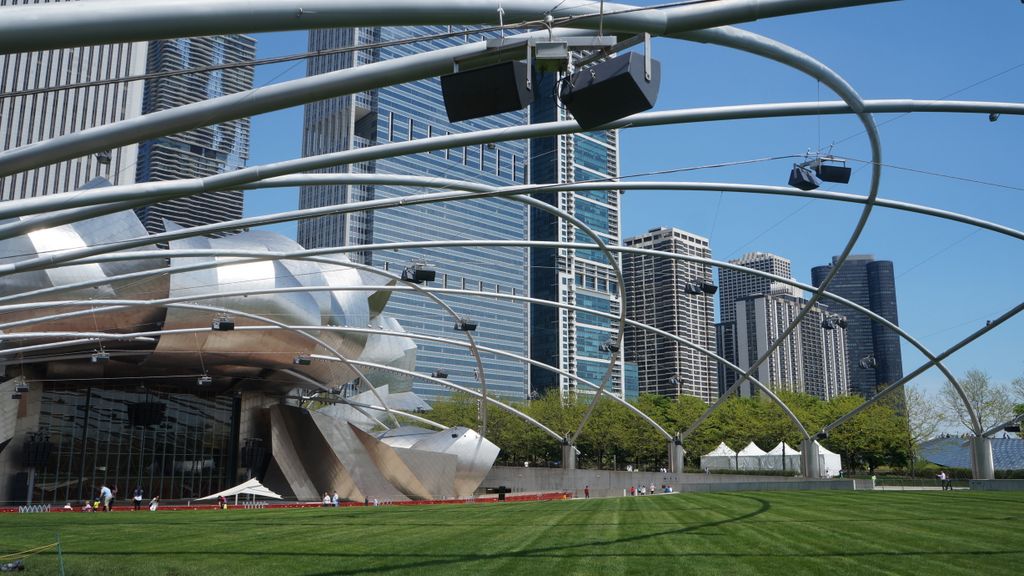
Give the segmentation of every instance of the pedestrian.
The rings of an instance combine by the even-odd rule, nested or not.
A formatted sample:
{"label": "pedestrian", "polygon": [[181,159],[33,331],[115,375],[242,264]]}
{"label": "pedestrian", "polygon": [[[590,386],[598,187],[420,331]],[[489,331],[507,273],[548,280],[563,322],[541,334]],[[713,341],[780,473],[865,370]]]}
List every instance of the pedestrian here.
{"label": "pedestrian", "polygon": [[330,507],[331,505],[331,498],[328,492],[325,491],[323,495],[322,502],[322,506],[325,507]]}
{"label": "pedestrian", "polygon": [[334,490],[332,495],[331,498],[332,506],[334,507],[338,507],[339,505],[339,500],[340,502],[339,496],[336,490]]}
{"label": "pedestrian", "polygon": [[654,495],[655,493],[655,485],[652,483],[649,487],[649,495]]}
{"label": "pedestrian", "polygon": [[143,490],[141,486],[137,486],[133,493],[133,511],[139,511],[142,503],[143,497]]}
{"label": "pedestrian", "polygon": [[101,486],[99,501],[100,500],[103,511],[110,511],[110,503],[113,498],[113,494],[110,488],[105,485]]}
{"label": "pedestrian", "polygon": [[227,508],[227,504],[226,497],[223,495],[219,495],[218,498],[218,509],[226,510]]}
{"label": "pedestrian", "polygon": [[636,494],[636,487],[634,486],[630,486],[630,496],[635,496]]}
{"label": "pedestrian", "polygon": [[585,499],[589,499],[590,498],[590,494],[589,485],[586,485],[584,491]]}
{"label": "pedestrian", "polygon": [[946,489],[946,473],[944,470],[940,470],[940,471],[936,476],[940,482],[941,488],[944,492]]}
{"label": "pedestrian", "polygon": [[160,497],[161,496],[157,495],[152,498],[149,505],[149,510],[153,512],[157,511],[159,505]]}

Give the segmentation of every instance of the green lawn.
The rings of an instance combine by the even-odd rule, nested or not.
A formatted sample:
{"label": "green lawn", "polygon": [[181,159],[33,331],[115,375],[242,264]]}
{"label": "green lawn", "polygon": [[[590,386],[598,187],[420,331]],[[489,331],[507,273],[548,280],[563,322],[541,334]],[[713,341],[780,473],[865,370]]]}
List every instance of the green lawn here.
{"label": "green lawn", "polygon": [[[45,544],[61,533],[68,575],[208,575],[224,574],[285,575],[372,574],[530,574],[641,574],[658,576],[680,574],[760,575],[765,574],[941,574],[1016,574],[1024,564],[1024,493],[954,492],[804,492],[681,494],[580,501],[368,508],[94,513],[0,515],[0,555]],[[56,574],[56,556],[44,554],[27,559],[28,574]]]}

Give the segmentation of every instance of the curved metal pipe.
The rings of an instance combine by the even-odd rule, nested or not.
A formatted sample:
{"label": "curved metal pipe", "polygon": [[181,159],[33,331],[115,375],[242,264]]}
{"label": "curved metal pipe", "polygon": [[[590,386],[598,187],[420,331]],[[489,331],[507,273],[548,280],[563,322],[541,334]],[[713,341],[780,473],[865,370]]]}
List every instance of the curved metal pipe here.
{"label": "curved metal pipe", "polygon": [[[332,354],[336,356],[338,361],[345,363],[361,378],[370,384],[370,389],[381,403],[386,406],[386,402],[376,392],[371,380],[364,375],[358,368],[348,362],[340,352],[321,339],[305,331],[292,329],[288,325],[266,317],[255,314],[227,308],[184,303],[183,301],[196,298],[185,298],[144,301],[111,299],[107,300],[99,299],[84,301],[70,301],[46,302],[47,307],[65,307],[101,304],[108,307],[102,308],[96,308],[46,316],[46,320],[62,319],[136,306],[153,307],[174,307],[187,309],[204,310],[221,313],[228,313],[235,316],[247,318],[279,327],[299,335],[316,343]],[[32,305],[12,305],[18,308],[32,307]],[[45,321],[42,319],[33,319],[28,322]],[[0,334],[0,342],[7,337]],[[398,424],[397,420],[392,416],[393,421]],[[321,388],[328,389],[320,383]]]}
{"label": "curved metal pipe", "polygon": [[[242,181],[226,188],[235,187],[286,174],[401,155],[486,143],[581,132],[575,121],[561,121],[420,139],[297,159],[244,169],[231,173],[236,180],[243,175]],[[58,194],[0,203],[0,219],[36,213],[43,213],[119,200],[125,202],[109,210],[115,211],[158,201],[214,190],[215,184],[203,178],[124,185],[91,191],[87,194]],[[613,128],[625,128],[744,119],[789,117],[826,114],[849,114],[852,109],[843,102],[798,102],[792,103],[727,106],[641,113],[607,124]],[[895,113],[928,112],[1024,115],[1024,104],[968,101],[930,101],[899,99],[865,101],[864,110],[873,113]],[[38,221],[40,226],[71,221],[52,218]],[[25,156],[43,164],[44,155],[40,152]],[[13,151],[0,153],[0,175],[4,172],[5,155]],[[110,148],[101,140],[90,152]]]}
{"label": "curved metal pipe", "polygon": [[[639,254],[673,259],[730,269],[762,277],[807,291],[812,291],[814,287],[792,279],[749,268],[732,263],[683,254],[678,254],[628,247],[609,247],[612,252]],[[465,245],[459,241],[424,241],[420,242],[352,247],[340,247],[312,250],[305,253],[269,253],[259,257],[241,258],[237,261],[253,261],[267,259],[314,259],[313,254],[341,253],[359,249],[379,249],[383,250],[438,247],[454,247]],[[929,360],[935,359],[934,354],[910,334],[894,323],[855,302],[826,291],[825,297],[846,305],[892,330],[921,352]],[[597,245],[556,242],[511,241],[486,241],[477,243],[482,246],[503,246],[581,249],[596,249]],[[114,281],[140,278],[161,273],[177,273],[217,266],[207,263],[200,265],[127,274],[108,279]],[[46,289],[12,297],[0,298],[0,302],[32,297],[67,289],[90,287],[108,282],[104,280]],[[117,254],[89,259],[88,263],[159,257],[151,252]],[[200,250],[180,252],[178,256],[249,256],[243,251],[218,251]],[[580,310],[585,309],[544,300],[500,295],[504,298]],[[941,361],[936,361],[936,367],[953,383],[958,382]],[[429,291],[458,293],[463,291],[433,288]],[[489,293],[475,293],[470,291],[466,293],[497,297]],[[484,352],[494,353],[493,349],[481,347]],[[756,386],[763,388],[763,384],[752,378]],[[631,324],[646,328],[646,326],[626,320]],[[737,367],[732,369],[742,375],[742,370]],[[8,325],[0,325],[1,329]]]}
{"label": "curved metal pipe", "polygon": [[[846,422],[893,391],[901,387],[906,383],[932,367],[964,347],[1000,325],[1024,310],[1024,301],[994,320],[987,322],[985,326],[971,334],[924,364],[899,380],[880,391],[872,398],[838,419],[823,428],[821,432],[826,433]],[[979,426],[979,431],[974,435],[983,437],[984,431]]]}
{"label": "curved metal pipe", "polygon": [[[152,340],[152,336],[210,331],[210,328],[184,328],[180,329],[163,330],[121,334],[68,332],[12,333],[6,336],[0,335],[0,341],[7,339],[51,338],[64,336],[82,339],[3,349],[0,353],[9,354],[22,354],[42,350],[49,350],[87,343],[97,339],[113,340],[140,339]],[[323,326],[291,326],[296,329],[365,334],[378,334],[407,337],[418,340],[426,340],[459,347],[470,347],[467,343],[447,338],[409,332],[397,332],[379,329]],[[533,359],[503,350],[477,345],[480,351],[517,360],[568,378],[597,390],[600,386],[574,374]],[[447,293],[451,293],[507,299],[542,304],[546,303],[569,309],[588,310],[580,307],[525,297],[451,289],[442,289]],[[672,435],[644,412],[619,397],[607,396],[645,421],[666,439],[672,439]],[[31,357],[31,363],[58,359],[88,358],[88,355],[72,355],[65,356]],[[251,331],[280,330],[278,326],[237,326],[235,331]],[[128,355],[148,354],[152,351],[131,351]],[[376,288],[410,291],[409,288],[385,287]],[[279,291],[303,291],[300,289],[277,289]],[[356,290],[355,286],[342,289]],[[117,351],[111,351],[111,355],[117,355]],[[48,318],[41,318],[36,321],[44,321]]]}
{"label": "curved metal pipe", "polygon": [[605,31],[658,33],[721,26],[798,13],[885,2],[890,0],[719,0],[713,3],[685,3],[667,8],[642,9],[625,4],[606,4],[603,9],[608,12],[600,19],[591,0],[563,0],[552,6],[550,0],[477,0],[473,2],[451,0],[426,4],[418,0],[389,0],[337,2],[330,0],[210,0],[206,2],[183,2],[171,0],[148,0],[146,11],[125,10],[122,2],[108,0],[56,7],[28,5],[5,8],[5,19],[0,21],[0,53],[7,53],[117,42],[153,40],[176,37],[337,27],[448,24],[538,24],[547,14],[557,19],[555,24],[594,29],[602,26]]}
{"label": "curved metal pipe", "polygon": [[752,363],[740,378],[682,434],[681,438],[687,437],[722,403],[724,399],[765,362],[783,343],[798,326],[822,296],[852,251],[869,218],[878,190],[882,158],[880,139],[872,117],[864,112],[862,99],[844,79],[822,63],[806,54],[779,42],[759,35],[733,28],[720,28],[674,35],[679,38],[700,42],[711,43],[751,53],[780,63],[802,72],[826,85],[848,104],[864,126],[870,142],[872,154],[871,177],[868,194],[861,215],[842,252],[835,260],[835,265],[793,320],[760,357]]}

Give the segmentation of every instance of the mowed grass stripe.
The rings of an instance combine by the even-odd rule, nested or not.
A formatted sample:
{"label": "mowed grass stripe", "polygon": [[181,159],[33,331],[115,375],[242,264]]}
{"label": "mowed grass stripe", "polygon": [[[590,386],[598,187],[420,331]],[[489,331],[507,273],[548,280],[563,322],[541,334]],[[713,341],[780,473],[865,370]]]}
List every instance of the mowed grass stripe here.
{"label": "mowed grass stripe", "polygon": [[[552,502],[402,507],[165,512],[152,513],[0,515],[0,555],[52,542],[57,531],[62,535],[69,575],[86,576],[104,574],[199,576],[231,574],[318,576],[332,574],[461,574],[539,575],[688,573],[737,576],[749,574],[942,574],[1015,573],[1024,562],[1024,539],[1015,536],[1024,516],[1024,493],[928,492],[800,492],[684,494]],[[53,573],[56,567],[53,554],[30,558],[29,569],[36,573]]]}

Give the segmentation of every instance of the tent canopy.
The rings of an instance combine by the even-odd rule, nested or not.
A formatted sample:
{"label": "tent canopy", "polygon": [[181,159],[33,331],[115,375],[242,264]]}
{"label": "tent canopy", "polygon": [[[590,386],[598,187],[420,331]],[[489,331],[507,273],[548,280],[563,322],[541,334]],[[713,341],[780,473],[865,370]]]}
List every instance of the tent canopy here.
{"label": "tent canopy", "polygon": [[283,499],[282,496],[270,490],[261,484],[257,479],[253,478],[241,484],[223,491],[196,499],[197,500],[209,500],[217,498],[221,496],[227,497],[242,494],[252,495],[266,498]]}
{"label": "tent canopy", "polygon": [[718,447],[713,450],[704,456],[735,456],[737,453],[730,448],[723,442],[721,442]]}
{"label": "tent canopy", "polygon": [[769,452],[767,453],[771,455],[775,455],[798,456],[802,453],[790,446],[785,442],[781,442]]}
{"label": "tent canopy", "polygon": [[761,456],[767,454],[753,442],[750,442],[747,446],[737,453],[738,456]]}

